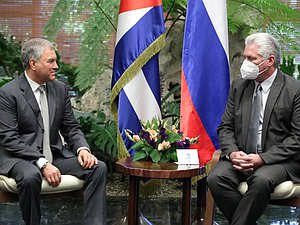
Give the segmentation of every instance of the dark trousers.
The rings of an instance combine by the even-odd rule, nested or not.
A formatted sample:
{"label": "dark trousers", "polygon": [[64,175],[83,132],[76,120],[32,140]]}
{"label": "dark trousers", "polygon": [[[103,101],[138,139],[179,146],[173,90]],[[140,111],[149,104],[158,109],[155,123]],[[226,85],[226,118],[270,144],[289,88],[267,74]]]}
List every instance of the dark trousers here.
{"label": "dark trousers", "polygon": [[[231,225],[254,225],[265,210],[270,200],[270,195],[274,190],[275,186],[284,181],[289,179],[287,172],[283,165],[279,164],[269,165],[265,165],[257,169],[252,173],[244,173],[234,170],[231,162],[227,160],[221,159],[220,160],[211,172],[207,178],[208,186],[212,193],[214,199],[217,205]],[[243,181],[247,181],[248,187],[248,191],[242,196],[237,189],[238,185]]]}
{"label": "dark trousers", "polygon": [[[83,206],[82,225],[106,225],[106,179],[107,169],[105,163],[100,161],[91,169],[84,170],[79,164],[76,157],[69,158],[57,157],[53,160],[53,165],[57,167],[60,170],[61,174],[66,174],[73,175],[86,181],[83,188]],[[41,220],[40,199],[41,184],[42,180],[42,175],[37,166],[24,160],[18,163],[11,169],[10,174],[16,181],[19,192],[19,202],[23,218],[26,224],[27,225],[39,225]]]}

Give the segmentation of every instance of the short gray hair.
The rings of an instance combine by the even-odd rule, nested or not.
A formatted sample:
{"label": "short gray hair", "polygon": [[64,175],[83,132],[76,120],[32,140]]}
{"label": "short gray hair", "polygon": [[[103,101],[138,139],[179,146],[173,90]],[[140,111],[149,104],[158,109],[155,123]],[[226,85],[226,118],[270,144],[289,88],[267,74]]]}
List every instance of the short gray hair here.
{"label": "short gray hair", "polygon": [[276,68],[279,67],[280,63],[281,55],[281,49],[278,41],[271,35],[267,33],[256,33],[251,35],[250,35],[246,38],[245,43],[246,45],[253,44],[257,45],[258,47],[258,53],[265,59],[269,58],[270,55],[274,55],[275,59],[275,66]]}
{"label": "short gray hair", "polygon": [[42,38],[33,38],[23,44],[21,51],[21,57],[23,66],[25,70],[29,68],[29,60],[32,59],[36,60],[37,61],[41,58],[43,54],[46,49],[55,50],[54,46],[47,40]]}

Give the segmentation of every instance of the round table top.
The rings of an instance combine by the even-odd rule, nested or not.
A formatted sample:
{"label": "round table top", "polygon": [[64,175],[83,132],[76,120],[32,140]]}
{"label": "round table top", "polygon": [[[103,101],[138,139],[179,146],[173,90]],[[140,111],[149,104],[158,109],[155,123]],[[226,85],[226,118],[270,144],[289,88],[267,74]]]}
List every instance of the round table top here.
{"label": "round table top", "polygon": [[165,178],[172,178],[177,179],[184,178],[188,178],[200,175],[205,173],[205,167],[200,165],[179,165],[174,162],[164,163],[154,163],[150,161],[133,161],[131,157],[127,157],[129,158],[124,158],[117,161],[116,166],[116,171],[128,175],[132,176],[136,176],[146,178],[158,178],[156,179]]}

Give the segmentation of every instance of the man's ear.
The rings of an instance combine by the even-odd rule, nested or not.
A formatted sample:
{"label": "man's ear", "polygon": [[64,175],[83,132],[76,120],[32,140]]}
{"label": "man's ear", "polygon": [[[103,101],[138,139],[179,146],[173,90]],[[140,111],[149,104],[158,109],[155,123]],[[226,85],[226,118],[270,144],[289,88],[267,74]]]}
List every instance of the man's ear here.
{"label": "man's ear", "polygon": [[32,70],[36,70],[36,61],[32,59],[29,60],[29,65]]}
{"label": "man's ear", "polygon": [[273,65],[275,65],[275,56],[274,55],[270,55],[269,60],[268,58],[269,61],[267,65],[270,67]]}

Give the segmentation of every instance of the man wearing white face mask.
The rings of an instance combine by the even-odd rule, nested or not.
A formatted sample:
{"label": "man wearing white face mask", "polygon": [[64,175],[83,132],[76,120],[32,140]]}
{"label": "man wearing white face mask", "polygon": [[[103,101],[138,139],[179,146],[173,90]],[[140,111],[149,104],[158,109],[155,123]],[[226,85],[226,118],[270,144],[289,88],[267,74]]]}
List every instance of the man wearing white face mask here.
{"label": "man wearing white face mask", "polygon": [[[300,81],[284,74],[278,69],[280,62],[280,46],[276,39],[267,33],[257,33],[246,37],[244,55],[245,59],[240,69],[242,78],[232,81],[230,92],[225,112],[222,118],[222,122],[218,129],[221,153],[221,158],[207,179],[208,185],[219,208],[226,217],[230,225],[254,225],[263,213],[270,200],[270,193],[274,192],[274,187],[285,180],[292,180],[300,183]],[[249,188],[243,197],[237,189],[238,184],[246,180]]]}
{"label": "man wearing white face mask", "polygon": [[269,67],[267,66],[264,70],[260,71],[259,67],[267,61],[267,59],[262,61],[262,62],[257,65],[253,62],[247,59],[245,59],[242,65],[240,70],[241,72],[242,78],[251,80],[255,80],[258,76],[266,71]]}

